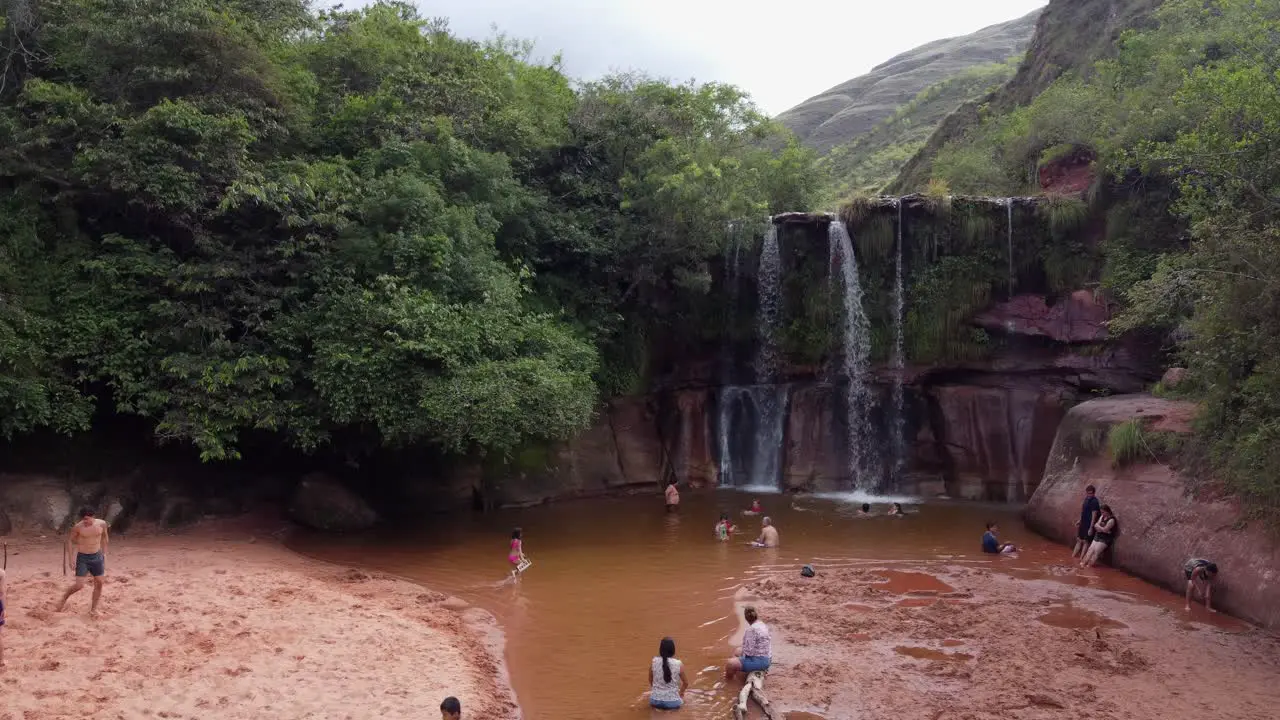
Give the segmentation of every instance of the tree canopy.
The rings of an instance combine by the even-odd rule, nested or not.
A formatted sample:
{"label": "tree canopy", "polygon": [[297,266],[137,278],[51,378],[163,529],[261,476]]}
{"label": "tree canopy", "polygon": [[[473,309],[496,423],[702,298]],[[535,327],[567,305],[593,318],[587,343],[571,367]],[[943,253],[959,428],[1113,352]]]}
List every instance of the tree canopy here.
{"label": "tree canopy", "polygon": [[812,159],[734,87],[622,75],[579,85],[562,73],[557,61],[535,61],[527,45],[499,35],[483,43],[460,39],[406,3],[382,2],[360,10],[318,11],[302,0],[10,0],[0,4],[0,433],[84,429],[99,410],[152,418],[159,438],[193,444],[206,459],[234,458],[245,432],[266,431],[297,448],[314,449],[341,436],[388,444],[428,442],[450,451],[507,451],[527,442],[563,438],[588,423],[600,394],[636,386],[644,369],[643,340],[708,290],[706,261],[721,249],[728,221],[806,204],[813,188]]}

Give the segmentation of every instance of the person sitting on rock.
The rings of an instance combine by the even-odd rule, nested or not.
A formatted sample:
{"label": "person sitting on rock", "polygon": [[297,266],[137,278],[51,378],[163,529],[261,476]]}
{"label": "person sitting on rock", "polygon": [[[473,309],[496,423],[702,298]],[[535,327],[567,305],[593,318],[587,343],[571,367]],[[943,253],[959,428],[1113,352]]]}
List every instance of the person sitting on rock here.
{"label": "person sitting on rock", "polygon": [[1205,608],[1211,612],[1217,612],[1212,608],[1211,600],[1212,585],[1217,576],[1218,570],[1216,563],[1203,559],[1193,558],[1186,561],[1184,565],[1184,572],[1187,582],[1185,601],[1185,610],[1190,611],[1194,592],[1200,593],[1203,597]]}
{"label": "person sitting on rock", "polygon": [[752,606],[746,606],[742,612],[747,625],[739,653],[728,660],[725,667],[725,679],[732,681],[737,673],[766,672],[771,664],[771,639],[769,629],[765,623],[759,621],[756,609]]}
{"label": "person sitting on rock", "polygon": [[759,547],[770,548],[775,548],[779,546],[779,534],[775,527],[772,526],[771,518],[765,516],[762,520],[762,527],[760,536],[752,544]]}
{"label": "person sitting on rock", "polygon": [[1015,553],[1018,551],[1016,546],[1010,543],[1000,543],[997,536],[998,530],[997,522],[989,521],[986,524],[986,531],[983,536],[982,541],[982,548],[984,553],[997,554],[1006,554]]}
{"label": "person sitting on rock", "polygon": [[1099,517],[1093,528],[1093,540],[1080,562],[1080,567],[1091,567],[1095,565],[1100,556],[1114,540],[1116,525],[1117,521],[1109,505],[1102,505]]}
{"label": "person sitting on rock", "polygon": [[450,696],[444,699],[441,704],[440,708],[442,715],[442,720],[460,720],[461,716],[461,710],[460,701],[455,697]]}

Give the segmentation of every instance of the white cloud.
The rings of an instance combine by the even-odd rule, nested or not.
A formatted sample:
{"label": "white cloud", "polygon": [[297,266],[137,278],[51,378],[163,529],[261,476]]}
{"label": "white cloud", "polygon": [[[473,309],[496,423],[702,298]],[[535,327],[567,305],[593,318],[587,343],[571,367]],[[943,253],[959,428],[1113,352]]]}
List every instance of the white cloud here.
{"label": "white cloud", "polygon": [[536,41],[536,54],[548,57],[562,51],[566,72],[588,80],[614,70],[636,69],[673,80],[727,81],[746,89],[765,110],[774,115],[828,88],[860,74],[895,55],[932,40],[967,34],[983,27],[1019,17],[1045,4],[1046,0],[800,0],[787,3],[749,3],[726,0],[476,0],[418,0],[423,15],[447,17],[456,34],[478,39],[490,36],[492,25],[510,35]]}

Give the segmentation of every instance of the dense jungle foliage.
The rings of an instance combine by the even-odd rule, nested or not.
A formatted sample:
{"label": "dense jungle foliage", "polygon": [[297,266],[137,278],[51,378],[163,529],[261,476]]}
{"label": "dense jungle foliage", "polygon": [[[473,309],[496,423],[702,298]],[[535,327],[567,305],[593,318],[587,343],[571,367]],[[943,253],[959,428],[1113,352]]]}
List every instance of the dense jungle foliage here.
{"label": "dense jungle foliage", "polygon": [[552,61],[535,61],[528,46],[500,36],[484,43],[462,40],[406,3],[382,2],[361,10],[318,11],[303,0],[5,0],[0,3],[0,429],[6,436],[43,427],[69,431],[86,428],[96,412],[129,413],[152,419],[159,438],[193,444],[205,459],[235,458],[246,433],[265,434],[306,450],[341,440],[369,445],[431,442],[451,451],[508,451],[527,442],[564,437],[588,423],[599,396],[638,386],[644,371],[644,342],[684,310],[682,298],[709,292],[707,259],[721,252],[729,220],[807,206],[813,190],[812,159],[733,86],[670,83],[627,74],[578,85]]}
{"label": "dense jungle foliage", "polygon": [[[1280,479],[1273,470],[1280,464],[1280,267],[1273,261],[1280,242],[1280,0],[1167,0],[1155,14],[1153,28],[1126,33],[1115,58],[1097,63],[1090,73],[1062,78],[1028,105],[1007,114],[990,116],[968,136],[947,146],[934,162],[934,173],[957,191],[1014,194],[1031,184],[1036,168],[1072,148],[1095,152],[1102,179],[1130,194],[1109,212],[1103,280],[1127,306],[1115,328],[1160,327],[1170,331],[1192,380],[1181,391],[1204,401],[1194,459],[1261,510],[1280,516]],[[1180,223],[1175,233],[1162,224],[1166,206]]]}

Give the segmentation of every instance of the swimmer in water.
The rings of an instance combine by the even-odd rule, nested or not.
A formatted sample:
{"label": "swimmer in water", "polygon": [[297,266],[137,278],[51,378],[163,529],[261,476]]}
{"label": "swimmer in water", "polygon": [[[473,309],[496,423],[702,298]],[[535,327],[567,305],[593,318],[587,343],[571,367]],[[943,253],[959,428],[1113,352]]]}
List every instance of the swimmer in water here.
{"label": "swimmer in water", "polygon": [[867,517],[872,516],[871,507],[869,503],[863,503],[857,512],[857,516]]}
{"label": "swimmer in water", "polygon": [[518,569],[521,562],[526,559],[523,551],[522,536],[522,532],[521,528],[514,528],[511,534],[511,540],[509,550],[508,559],[512,566],[512,577],[516,577],[519,573]]}
{"label": "swimmer in water", "polygon": [[729,540],[737,528],[731,524],[727,513],[721,513],[719,522],[715,525],[715,534],[717,539],[721,541],[725,541]]}
{"label": "swimmer in water", "polygon": [[677,510],[680,500],[679,493],[674,480],[671,480],[668,485],[665,491],[665,501],[667,512],[673,512]]}
{"label": "swimmer in water", "polygon": [[900,503],[894,502],[886,514],[890,516],[903,517],[907,514],[903,509]]}
{"label": "swimmer in water", "polygon": [[758,499],[754,499],[750,507],[747,512],[751,514],[761,514],[763,511],[762,505]]}

